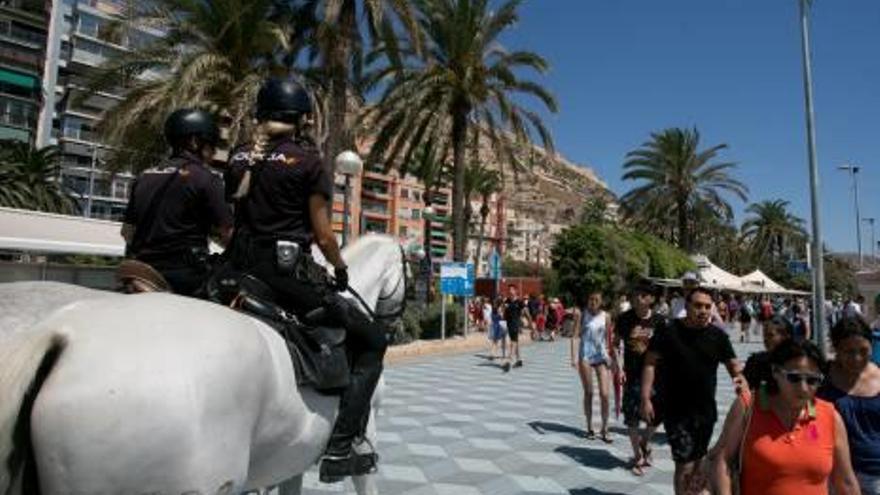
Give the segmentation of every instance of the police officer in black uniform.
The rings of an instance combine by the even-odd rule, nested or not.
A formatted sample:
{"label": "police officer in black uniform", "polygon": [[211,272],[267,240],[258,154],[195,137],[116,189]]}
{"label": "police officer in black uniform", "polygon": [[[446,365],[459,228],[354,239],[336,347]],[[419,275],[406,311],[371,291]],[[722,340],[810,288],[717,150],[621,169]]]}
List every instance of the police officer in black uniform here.
{"label": "police officer in black uniform", "polygon": [[[321,307],[328,309],[325,313],[335,319],[334,323],[346,329],[347,342],[353,356],[350,385],[343,391],[338,418],[320,466],[320,479],[326,482],[336,482],[346,476],[366,474],[375,470],[377,459],[376,453],[360,454],[353,452],[352,444],[364,434],[370,408],[370,401],[380,376],[387,342],[382,328],[337,293],[348,289],[348,272],[330,223],[333,189],[333,179],[305,132],[312,109],[311,99],[306,91],[295,82],[274,77],[263,84],[257,99],[258,139],[233,153],[226,177],[227,193],[236,200],[236,235],[230,252],[233,264],[267,283],[275,292],[281,305],[301,316]],[[335,271],[332,280],[324,268],[314,261],[310,253],[314,241]]]}
{"label": "police officer in black uniform", "polygon": [[127,256],[149,264],[164,276],[174,292],[184,295],[193,295],[201,286],[208,274],[208,238],[214,228],[219,231],[221,242],[225,244],[232,235],[232,214],[225,200],[222,177],[212,172],[206,164],[210,162],[219,139],[219,130],[211,113],[196,109],[178,109],[166,119],[164,133],[173,153],[155,167],[146,170],[135,180],[125,214],[122,234],[126,241]]}

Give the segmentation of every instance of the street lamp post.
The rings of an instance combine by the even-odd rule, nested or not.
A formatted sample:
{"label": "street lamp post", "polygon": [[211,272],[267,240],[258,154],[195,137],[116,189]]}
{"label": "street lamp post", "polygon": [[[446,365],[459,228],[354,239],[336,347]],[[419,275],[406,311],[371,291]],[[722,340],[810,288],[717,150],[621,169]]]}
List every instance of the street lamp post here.
{"label": "street lamp post", "polygon": [[360,174],[362,169],[363,163],[358,154],[353,151],[342,151],[335,159],[336,170],[344,175],[344,206],[343,217],[342,246],[346,246],[350,233],[350,214],[351,178]]}
{"label": "street lamp post", "polygon": [[870,225],[871,237],[871,264],[876,263],[876,254],[875,247],[876,249],[875,226],[875,217],[867,217],[861,220]]}
{"label": "street lamp post", "polygon": [[84,213],[85,217],[90,218],[92,217],[93,200],[94,192],[95,177],[97,165],[97,146],[93,146],[89,173],[88,192],[87,203],[86,208]]}
{"label": "street lamp post", "polygon": [[813,247],[812,252],[813,282],[813,325],[816,330],[815,337],[822,351],[827,354],[828,348],[826,340],[825,315],[825,284],[822,233],[820,220],[819,187],[819,178],[815,138],[814,109],[812,87],[812,72],[810,58],[810,51],[808,13],[808,0],[798,0],[800,9],[803,79],[805,95],[806,124],[808,147]]}
{"label": "street lamp post", "polygon": [[[429,305],[431,301],[431,296],[433,272],[433,267],[431,241],[431,220],[434,215],[434,209],[429,202],[424,208],[422,215],[424,226],[424,239],[425,261],[427,269],[427,279],[426,302]],[[429,194],[426,190],[425,195]]]}
{"label": "street lamp post", "polygon": [[859,267],[863,268],[863,258],[861,234],[860,204],[859,197],[859,192],[857,175],[860,170],[860,167],[856,165],[841,165],[837,169],[846,171],[850,174],[852,182],[854,194],[855,221],[856,225],[856,232],[857,248],[859,263]]}

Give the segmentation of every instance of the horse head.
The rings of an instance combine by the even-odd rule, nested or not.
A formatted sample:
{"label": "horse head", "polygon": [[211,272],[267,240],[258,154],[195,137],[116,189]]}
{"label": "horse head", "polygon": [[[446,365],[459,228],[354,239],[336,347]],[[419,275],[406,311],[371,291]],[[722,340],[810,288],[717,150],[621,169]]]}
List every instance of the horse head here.
{"label": "horse head", "polygon": [[395,238],[380,234],[368,234],[360,237],[343,249],[343,256],[349,265],[350,285],[368,307],[375,319],[388,322],[401,316],[405,308],[409,274],[409,268],[404,251]]}

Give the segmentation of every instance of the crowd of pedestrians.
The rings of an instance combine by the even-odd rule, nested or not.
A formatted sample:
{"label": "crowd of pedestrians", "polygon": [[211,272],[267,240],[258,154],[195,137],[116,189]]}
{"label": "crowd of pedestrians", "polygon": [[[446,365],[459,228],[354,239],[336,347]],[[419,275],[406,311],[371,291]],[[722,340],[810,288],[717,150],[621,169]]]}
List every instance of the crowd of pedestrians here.
{"label": "crowd of pedestrians", "polygon": [[[698,278],[689,274],[682,279],[682,287],[669,292],[645,282],[636,284],[628,295],[609,298],[600,290],[588,290],[572,307],[566,308],[558,299],[530,295],[520,299],[515,286],[509,286],[507,298],[477,301],[475,314],[490,337],[493,357],[503,360],[505,371],[522,364],[517,341],[524,324],[531,328],[533,341],[570,335],[569,355],[582,385],[585,437],[613,444],[609,426],[611,389],[623,392],[620,407],[632,451],[628,466],[634,476],[644,476],[654,464],[652,443],[661,424],[675,465],[674,486],[676,494],[720,493],[784,495],[880,493],[880,369],[877,365],[880,322],[866,323],[864,298],[840,299],[827,303],[834,359],[828,362],[811,340],[809,304],[803,298],[719,294],[700,286]],[[721,433],[712,446],[712,435],[718,420],[716,396],[718,366],[724,366],[738,394],[725,419]],[[743,367],[732,346],[732,340],[749,341],[757,331],[763,336],[764,350],[748,356]],[[599,424],[594,423],[593,402],[598,394]]]}

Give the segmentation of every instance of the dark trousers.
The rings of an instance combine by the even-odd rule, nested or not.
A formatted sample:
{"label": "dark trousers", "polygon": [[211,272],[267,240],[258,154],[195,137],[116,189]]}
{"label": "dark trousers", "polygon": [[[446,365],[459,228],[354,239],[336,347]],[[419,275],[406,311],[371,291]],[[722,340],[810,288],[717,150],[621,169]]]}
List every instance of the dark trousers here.
{"label": "dark trousers", "polygon": [[346,328],[347,345],[352,353],[351,383],[342,393],[339,416],[331,439],[330,450],[343,450],[350,447],[352,440],[363,434],[370,409],[370,402],[383,368],[383,362],[387,341],[382,326],[372,321],[358,308],[335,292],[331,286],[326,270],[307,255],[303,255],[294,273],[283,273],[276,267],[274,249],[250,249],[244,261],[246,265],[241,268],[269,285],[276,294],[277,302],[286,309],[300,315],[304,315],[315,309],[324,306],[330,319],[327,323]]}
{"label": "dark trousers", "polygon": [[206,266],[193,263],[179,255],[170,255],[166,257],[158,256],[152,256],[145,259],[137,258],[149,264],[165,278],[174,293],[186,296],[195,296],[204,283],[208,275],[208,271]]}

